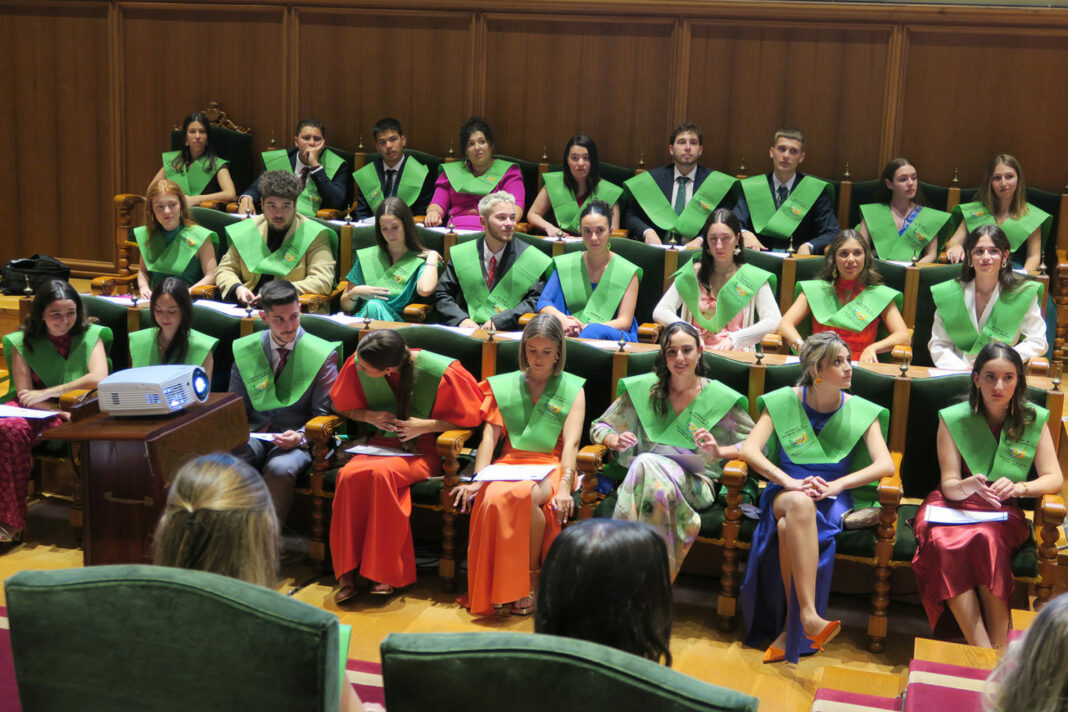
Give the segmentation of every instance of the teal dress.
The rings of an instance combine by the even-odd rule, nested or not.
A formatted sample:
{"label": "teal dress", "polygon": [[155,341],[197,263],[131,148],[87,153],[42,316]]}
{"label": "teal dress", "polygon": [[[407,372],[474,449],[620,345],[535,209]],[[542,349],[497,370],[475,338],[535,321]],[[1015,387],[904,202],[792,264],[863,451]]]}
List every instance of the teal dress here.
{"label": "teal dress", "polygon": [[[352,314],[357,317],[383,321],[403,321],[404,308],[413,302],[416,292],[416,286],[426,264],[422,264],[414,271],[399,294],[387,300],[375,298],[357,301]],[[358,260],[345,278],[353,287],[367,284]]]}

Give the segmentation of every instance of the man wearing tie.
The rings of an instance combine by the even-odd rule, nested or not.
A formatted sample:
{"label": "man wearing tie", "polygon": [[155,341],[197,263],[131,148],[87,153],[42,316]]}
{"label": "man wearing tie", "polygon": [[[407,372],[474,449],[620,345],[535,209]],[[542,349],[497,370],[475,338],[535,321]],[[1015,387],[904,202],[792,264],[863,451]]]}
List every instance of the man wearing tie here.
{"label": "man wearing tie", "polygon": [[436,175],[432,175],[428,168],[412,156],[405,156],[406,138],[400,123],[397,119],[387,117],[379,120],[371,129],[379,156],[373,162],[364,166],[353,174],[356,188],[356,219],[371,218],[382,201],[389,197],[398,197],[412,209],[413,215],[423,215],[432,197]]}
{"label": "man wearing tie", "polygon": [[485,237],[458,244],[450,250],[450,260],[436,287],[436,307],[445,324],[470,328],[488,328],[492,321],[495,330],[513,331],[518,329],[519,316],[536,312],[536,305],[545,283],[545,276],[553,262],[546,254],[524,242],[513,240],[516,223],[516,199],[507,191],[497,191],[481,198],[478,209]]}
{"label": "man wearing tie", "polygon": [[300,311],[297,291],[289,281],[275,280],[265,285],[261,292],[260,317],[268,325],[269,329],[243,337],[233,343],[234,360],[230,380],[230,390],[243,399],[251,433],[271,434],[270,440],[251,438],[234,454],[260,470],[268,487],[280,521],[284,521],[290,510],[296,479],[312,462],[304,434],[304,426],[311,418],[332,413],[332,405],[329,393],[337,377],[340,343],[326,341],[305,332],[300,325]]}
{"label": "man wearing tie", "polygon": [[701,231],[709,215],[724,202],[731,203],[730,193],[737,179],[717,171],[713,171],[697,163],[703,151],[703,138],[700,128],[695,124],[687,122],[674,127],[669,140],[669,154],[673,160],[671,164],[638,174],[623,183],[631,197],[624,223],[631,237],[642,240],[649,244],[662,244],[666,236],[671,235],[686,243],[686,248],[699,247],[702,239]]}
{"label": "man wearing tie", "polygon": [[[262,154],[265,171],[284,170],[292,172],[301,180],[301,192],[297,202],[297,212],[311,218],[321,209],[334,209],[343,210],[348,207],[351,169],[347,161],[325,147],[325,126],[317,119],[304,119],[298,125],[293,139],[294,148],[267,151]],[[260,177],[239,198],[238,210],[243,214],[253,214],[261,198]]]}
{"label": "man wearing tie", "polygon": [[798,167],[805,158],[805,138],[799,130],[786,128],[776,131],[769,154],[773,162],[773,171],[765,175],[753,176],[741,181],[744,198],[736,204],[734,211],[742,224],[757,235],[759,242],[755,245],[748,240],[746,246],[786,251],[792,243],[798,255],[821,254],[840,230],[831,199],[833,190],[829,183],[797,171]]}

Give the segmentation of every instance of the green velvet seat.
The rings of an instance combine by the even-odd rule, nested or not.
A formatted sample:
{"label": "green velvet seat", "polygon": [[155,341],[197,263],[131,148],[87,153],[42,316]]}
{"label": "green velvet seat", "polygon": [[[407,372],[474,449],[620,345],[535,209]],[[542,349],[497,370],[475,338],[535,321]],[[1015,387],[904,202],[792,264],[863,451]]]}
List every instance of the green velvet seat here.
{"label": "green velvet seat", "polygon": [[[665,250],[639,241],[622,238],[614,238],[611,242],[611,250],[643,269],[643,275],[639,285],[639,291],[635,309],[635,316],[640,324],[652,321],[652,313],[665,291]],[[580,251],[584,249],[583,242],[574,242],[567,245],[566,252]]]}
{"label": "green velvet seat", "polygon": [[913,357],[912,364],[930,366],[934,366],[928,347],[936,309],[931,294],[931,287],[942,282],[957,278],[961,272],[961,265],[943,265],[923,266],[920,270],[915,319],[914,321],[912,343]]}
{"label": "green velvet seat", "polygon": [[212,209],[195,206],[191,209],[193,219],[197,224],[216,233],[219,241],[216,246],[216,260],[220,260],[229,248],[230,242],[226,227],[243,219],[241,216]]}
{"label": "green velvet seat", "polygon": [[114,303],[108,300],[88,295],[81,295],[88,316],[101,325],[110,328],[112,332],[112,341],[104,344],[109,353],[110,373],[130,367],[129,351],[128,306]]}
{"label": "green velvet seat", "polygon": [[[514,238],[526,243],[536,248],[550,258],[553,256],[553,249],[554,241],[540,235],[535,235],[519,232],[514,232]],[[569,244],[577,244],[581,249],[582,243],[571,243]]]}
{"label": "green velvet seat", "polygon": [[22,571],[5,582],[13,659],[23,712],[86,710],[139,710],[155,712],[198,710],[317,710],[335,712],[339,706],[340,670],[338,621],[335,615],[264,588],[214,574],[179,569],[126,564],[53,571]]}
{"label": "green velvet seat", "polygon": [[[507,633],[463,633],[411,634],[391,633],[380,644],[386,707],[391,712],[468,712],[472,710],[507,710],[511,712],[543,712],[547,710],[612,710],[616,712],[684,712],[740,710],[757,710],[757,699],[729,689],[705,683],[638,656],[582,640],[535,634]],[[477,679],[472,681],[472,671],[477,671]]]}
{"label": "green velvet seat", "polygon": [[303,314],[300,320],[302,328],[308,333],[328,341],[342,343],[342,363],[338,363],[338,369],[355,351],[359,338],[360,330],[358,326],[342,324],[322,315],[314,314]]}
{"label": "green velvet seat", "polygon": [[860,225],[862,218],[859,206],[876,202],[878,193],[878,186],[883,182],[877,178],[872,180],[858,181],[853,182],[851,188],[850,201],[847,224],[840,226],[844,229],[855,228]]}
{"label": "green velvet seat", "polygon": [[[223,392],[228,390],[231,370],[233,363],[232,342],[241,337],[242,318],[228,315],[194,304],[193,311],[192,328],[219,339],[219,342],[213,354],[213,366],[212,391]],[[252,329],[257,330],[267,327],[258,316],[258,312],[254,310],[252,314],[254,320]]]}
{"label": "green velvet seat", "polygon": [[411,325],[398,330],[410,348],[426,349],[442,355],[457,359],[466,370],[477,380],[481,380],[481,365],[483,342],[479,339],[436,326],[420,325]]}

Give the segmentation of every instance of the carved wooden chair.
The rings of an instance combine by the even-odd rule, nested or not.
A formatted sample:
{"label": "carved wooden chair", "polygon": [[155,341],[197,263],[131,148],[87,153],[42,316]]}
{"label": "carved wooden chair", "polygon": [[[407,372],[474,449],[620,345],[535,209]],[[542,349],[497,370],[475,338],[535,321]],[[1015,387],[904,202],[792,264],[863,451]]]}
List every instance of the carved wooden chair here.
{"label": "carved wooden chair", "polygon": [[[218,101],[210,101],[203,111],[209,122],[208,129],[211,144],[219,157],[229,161],[228,167],[238,196],[251,183],[252,177],[253,136],[251,128],[242,126],[231,120]],[[175,125],[170,132],[170,151],[180,150],[184,146],[185,138],[180,125]],[[199,206],[221,211],[225,211],[226,203],[222,201],[205,201]]]}

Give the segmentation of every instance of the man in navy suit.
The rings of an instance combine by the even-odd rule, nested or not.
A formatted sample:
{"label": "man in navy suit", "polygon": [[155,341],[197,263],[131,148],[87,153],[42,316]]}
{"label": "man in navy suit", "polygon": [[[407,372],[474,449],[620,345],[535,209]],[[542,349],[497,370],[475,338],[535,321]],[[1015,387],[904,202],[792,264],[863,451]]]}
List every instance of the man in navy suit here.
{"label": "man in navy suit", "polygon": [[414,215],[423,215],[432,198],[437,172],[430,170],[414,157],[405,155],[406,138],[401,125],[397,119],[387,117],[379,120],[371,130],[380,156],[354,173],[356,200],[356,219],[363,219],[373,216],[379,204],[387,197],[398,197],[410,207]]}

